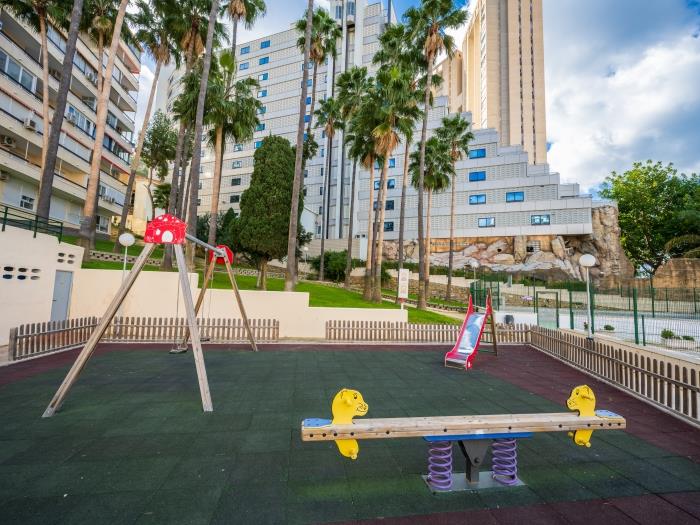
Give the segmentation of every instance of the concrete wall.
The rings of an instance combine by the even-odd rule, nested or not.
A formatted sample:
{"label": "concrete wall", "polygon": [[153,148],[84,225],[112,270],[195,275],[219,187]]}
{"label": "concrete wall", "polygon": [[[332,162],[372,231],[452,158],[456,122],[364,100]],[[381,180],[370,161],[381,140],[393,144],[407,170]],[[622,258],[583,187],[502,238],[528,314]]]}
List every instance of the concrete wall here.
{"label": "concrete wall", "polygon": [[73,272],[73,278],[79,270],[83,252],[82,248],[64,243],[59,243],[56,237],[38,233],[35,239],[31,231],[8,226],[0,235],[0,346],[7,345],[10,328],[27,323],[45,322],[50,320],[56,272],[58,270]]}
{"label": "concrete wall", "polygon": [[[305,292],[244,291],[240,292],[249,318],[269,318],[278,319],[280,323],[280,338],[325,338],[325,324],[327,320],[338,319],[364,321],[374,320],[400,322],[407,322],[407,312],[393,309],[333,308],[309,306],[309,295]],[[182,290],[178,290],[178,274],[163,272],[142,272],[123,305],[122,316],[185,317]],[[70,317],[99,316],[105,311],[121,282],[121,272],[112,270],[81,270],[75,278]],[[209,290],[202,306],[202,313],[205,317],[224,318],[239,318],[240,314],[233,292],[229,290]],[[189,274],[194,300],[198,293],[196,274]]]}

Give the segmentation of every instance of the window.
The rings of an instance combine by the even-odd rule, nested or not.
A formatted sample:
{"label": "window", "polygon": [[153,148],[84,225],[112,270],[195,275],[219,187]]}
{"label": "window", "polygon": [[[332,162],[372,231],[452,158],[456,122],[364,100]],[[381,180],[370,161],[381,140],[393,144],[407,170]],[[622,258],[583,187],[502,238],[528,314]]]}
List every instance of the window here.
{"label": "window", "polygon": [[250,53],[250,46],[246,46],[241,48],[240,53],[242,55]]}
{"label": "window", "polygon": [[265,130],[265,123],[258,123],[256,126],[256,131],[261,131]]}
{"label": "window", "polygon": [[81,112],[77,110],[74,106],[68,104],[67,112],[68,120],[73,124],[84,132],[91,137],[94,137],[95,129],[95,124],[89,119]]}
{"label": "window", "polygon": [[[313,69],[314,62],[313,61],[309,61],[307,64],[307,69],[311,70],[312,69]],[[304,66],[302,63],[301,69],[304,70]]]}
{"label": "window", "polygon": [[326,148],[322,147],[320,149],[320,157],[325,157],[325,149]]}
{"label": "window", "polygon": [[270,40],[266,40],[261,42],[260,47],[262,49],[269,48],[271,43]]}
{"label": "window", "polygon": [[257,98],[263,98],[267,96],[267,90],[265,89],[261,90],[260,89],[257,93]]}
{"label": "window", "polygon": [[478,171],[476,172],[470,172],[469,175],[469,182],[474,182],[485,181],[486,179],[486,172],[484,171]]}
{"label": "window", "polygon": [[[394,200],[386,200],[385,203],[385,210],[386,210],[390,211],[395,209],[394,206]],[[378,209],[377,208],[377,201],[375,201],[373,207],[374,210]]]}
{"label": "window", "polygon": [[249,67],[249,62],[241,62],[239,66],[239,70],[247,70]]}
{"label": "window", "polygon": [[[241,177],[231,178],[231,186],[237,186],[241,185]],[[238,162],[240,162],[239,160]]]}
{"label": "window", "polygon": [[342,19],[342,11],[343,11],[342,7],[344,7],[341,5],[336,5],[335,15],[335,19]]}
{"label": "window", "polygon": [[495,218],[493,217],[480,217],[482,218],[478,218],[478,227],[481,228],[491,227],[495,227]]}
{"label": "window", "polygon": [[229,196],[229,203],[239,203],[240,201],[240,195],[238,194],[233,194]]}
{"label": "window", "polygon": [[303,189],[303,194],[305,198],[307,195],[307,189],[305,186]]}
{"label": "window", "polygon": [[470,195],[469,198],[469,204],[472,205],[485,204],[486,202],[486,195],[484,194],[478,194],[476,195]]}
{"label": "window", "polygon": [[322,231],[322,226],[318,225],[320,226],[317,226],[316,231],[317,229],[317,235],[321,235]]}
{"label": "window", "polygon": [[197,206],[200,206],[201,204],[201,198],[197,198]]}
{"label": "window", "polygon": [[321,215],[323,214],[323,206],[319,206],[318,209],[318,214]]}
{"label": "window", "polygon": [[243,145],[238,143],[236,144],[234,144],[234,146],[233,151],[235,152],[242,151],[243,149]]}
{"label": "window", "polygon": [[485,148],[480,148],[478,149],[474,149],[469,151],[469,158],[472,159],[483,158],[486,156],[486,152]]}
{"label": "window", "polygon": [[320,176],[323,177],[324,175],[324,169],[322,166],[320,169]]}
{"label": "window", "polygon": [[389,160],[389,168],[395,168],[396,166],[396,159],[392,157]]}
{"label": "window", "polygon": [[550,223],[550,216],[549,214],[545,214],[543,215],[532,215],[531,218],[531,224],[534,225],[549,225]]}
{"label": "window", "polygon": [[261,147],[263,142],[264,141],[256,141],[254,144],[254,148],[257,149]]}
{"label": "window", "polygon": [[308,169],[304,169],[303,175],[305,179],[306,178],[308,177]]}
{"label": "window", "polygon": [[258,75],[258,80],[261,81],[267,81],[269,77],[269,73],[267,72],[266,72]]}
{"label": "window", "polygon": [[349,16],[354,16],[355,14],[355,2],[351,1],[347,3],[347,11]]}
{"label": "window", "polygon": [[507,192],[506,195],[506,202],[520,202],[524,201],[524,192],[520,191],[516,192]]}
{"label": "window", "polygon": [[264,65],[269,63],[269,57],[261,57],[259,60],[259,65]]}
{"label": "window", "polygon": [[[242,161],[240,160],[234,160],[232,163],[232,168],[236,169],[237,168],[241,168],[242,166]],[[232,180],[232,184],[233,186],[233,182]]]}
{"label": "window", "polygon": [[307,86],[310,87],[313,85],[313,81],[312,79],[308,79],[307,82]]}
{"label": "window", "polygon": [[385,221],[384,224],[384,231],[387,232],[393,232],[394,230],[394,221]]}
{"label": "window", "polygon": [[257,107],[256,113],[259,114],[265,114],[266,112],[266,106],[262,106],[258,108]]}
{"label": "window", "polygon": [[306,104],[309,105],[311,104],[311,98],[312,97],[308,96],[306,98]]}
{"label": "window", "polygon": [[21,195],[20,198],[19,206],[24,209],[31,210],[33,210],[34,206],[35,198],[24,195]]}
{"label": "window", "polygon": [[310,115],[305,115],[304,118],[304,122],[306,123],[310,122]]}
{"label": "window", "polygon": [[[392,178],[387,180],[387,188],[390,189],[394,189],[396,184],[396,180]],[[375,179],[374,184],[374,188],[375,190],[379,190],[380,186],[380,181]]]}
{"label": "window", "polygon": [[35,84],[35,77],[13,59],[0,51],[0,71],[6,72],[8,76],[14,80],[27,90],[33,93]]}
{"label": "window", "polygon": [[323,186],[320,186],[319,191],[319,195],[323,195],[324,191],[324,190]]}

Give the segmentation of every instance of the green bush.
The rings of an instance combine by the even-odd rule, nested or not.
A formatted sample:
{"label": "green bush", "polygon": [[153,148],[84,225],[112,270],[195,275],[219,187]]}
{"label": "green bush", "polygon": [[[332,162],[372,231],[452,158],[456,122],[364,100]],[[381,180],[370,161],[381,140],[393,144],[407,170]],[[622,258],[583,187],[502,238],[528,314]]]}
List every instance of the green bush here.
{"label": "green bush", "polygon": [[616,329],[611,325],[607,324],[604,326],[604,330],[609,331],[613,331]]}
{"label": "green bush", "polygon": [[666,340],[675,338],[675,335],[673,331],[669,329],[663,329],[660,335],[662,339]]}
{"label": "green bush", "polygon": [[693,336],[685,335],[681,337],[683,338],[681,339],[688,341],[695,341],[695,338]]}
{"label": "green bush", "polygon": [[[326,251],[324,254],[324,268],[325,278],[337,282],[344,281],[346,268],[347,250],[341,251]],[[312,267],[316,272],[320,272],[320,255],[309,260]],[[360,267],[364,263],[358,259],[352,259],[352,268]]]}

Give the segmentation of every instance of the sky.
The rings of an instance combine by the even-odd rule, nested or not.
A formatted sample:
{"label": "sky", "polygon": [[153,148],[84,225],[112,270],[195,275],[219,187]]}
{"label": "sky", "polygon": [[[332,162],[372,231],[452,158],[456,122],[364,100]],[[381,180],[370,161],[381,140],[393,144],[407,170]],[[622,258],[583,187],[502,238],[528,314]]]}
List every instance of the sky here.
{"label": "sky", "polygon": [[[545,92],[550,169],[560,173],[562,182],[579,182],[583,191],[594,191],[611,171],[623,171],[631,167],[634,161],[649,159],[673,163],[682,173],[700,172],[700,0],[543,0],[545,53]],[[287,29],[304,11],[307,2],[303,0],[267,0],[267,15],[250,30],[239,29],[239,42]],[[148,93],[153,77],[153,61],[145,60],[141,71],[137,127],[141,123]],[[396,0],[393,4],[398,16],[408,7],[417,4],[417,0]],[[454,34],[460,46],[464,31],[463,27]],[[315,3],[328,8],[327,0]]]}

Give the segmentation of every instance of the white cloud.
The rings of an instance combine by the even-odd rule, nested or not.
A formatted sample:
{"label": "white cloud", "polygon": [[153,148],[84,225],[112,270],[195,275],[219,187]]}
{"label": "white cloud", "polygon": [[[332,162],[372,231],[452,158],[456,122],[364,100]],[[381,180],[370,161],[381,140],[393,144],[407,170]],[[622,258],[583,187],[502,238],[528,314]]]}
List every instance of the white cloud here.
{"label": "white cloud", "polygon": [[624,171],[635,161],[650,159],[675,163],[680,170],[687,172],[700,171],[700,132],[697,125],[700,113],[700,39],[694,37],[698,21],[681,1],[656,2],[604,1],[576,2],[544,0],[547,125],[548,141],[553,144],[547,157],[552,169],[560,172],[564,181],[579,182],[586,189],[594,188],[613,170]]}
{"label": "white cloud", "polygon": [[143,124],[144,116],[151,88],[154,78],[154,74],[151,69],[152,65],[146,60],[144,54],[144,61],[141,65],[141,68],[139,76],[139,89],[137,99],[137,111],[135,117],[135,122],[134,141],[136,141],[136,137]]}

